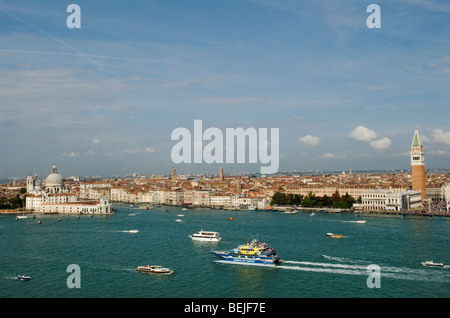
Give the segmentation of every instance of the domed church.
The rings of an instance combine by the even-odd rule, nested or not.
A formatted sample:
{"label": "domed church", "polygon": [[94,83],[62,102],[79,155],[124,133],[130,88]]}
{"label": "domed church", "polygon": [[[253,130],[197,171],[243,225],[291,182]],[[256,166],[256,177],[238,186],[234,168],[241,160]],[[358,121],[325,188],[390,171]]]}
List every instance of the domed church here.
{"label": "domed church", "polygon": [[63,193],[67,192],[64,186],[64,182],[63,178],[58,172],[57,167],[53,164],[51,174],[46,177],[45,182],[45,192],[49,194],[52,194]]}

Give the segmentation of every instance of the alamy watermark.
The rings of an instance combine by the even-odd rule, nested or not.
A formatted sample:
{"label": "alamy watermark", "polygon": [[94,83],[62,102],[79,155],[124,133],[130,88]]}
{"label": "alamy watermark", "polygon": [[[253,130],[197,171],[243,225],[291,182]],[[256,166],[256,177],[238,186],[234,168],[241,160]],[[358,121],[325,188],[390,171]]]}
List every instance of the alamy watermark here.
{"label": "alamy watermark", "polygon": [[[257,129],[252,127],[246,129],[240,128],[226,128],[225,135],[219,128],[213,127],[207,128],[204,132],[202,120],[194,120],[194,124],[193,137],[190,130],[186,128],[180,127],[173,130],[171,136],[171,140],[179,140],[173,147],[171,153],[171,159],[175,164],[184,163],[227,163],[231,164],[236,163],[256,163],[267,164],[269,166],[260,166],[260,174],[273,174],[279,171],[279,128],[270,128],[270,141],[268,140],[268,128],[261,128]],[[209,141],[204,147],[203,141]],[[246,156],[246,150],[248,147],[248,156]]]}
{"label": "alamy watermark", "polygon": [[80,266],[76,264],[69,264],[66,270],[67,273],[71,273],[68,277],[66,281],[66,283],[67,287],[71,289],[76,288],[81,288],[81,273]]}
{"label": "alamy watermark", "polygon": [[367,272],[369,275],[366,281],[366,284],[368,288],[381,288],[381,271],[380,266],[374,264],[367,266]]}

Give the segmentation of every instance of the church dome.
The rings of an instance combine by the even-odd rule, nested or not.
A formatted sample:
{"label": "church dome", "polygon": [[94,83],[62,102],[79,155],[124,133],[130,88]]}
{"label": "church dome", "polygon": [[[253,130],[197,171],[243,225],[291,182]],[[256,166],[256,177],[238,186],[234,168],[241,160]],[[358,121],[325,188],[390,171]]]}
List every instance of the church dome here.
{"label": "church dome", "polygon": [[58,172],[56,167],[57,166],[53,165],[51,174],[47,176],[47,177],[45,180],[45,186],[48,187],[63,187],[63,182],[64,184],[63,178]]}

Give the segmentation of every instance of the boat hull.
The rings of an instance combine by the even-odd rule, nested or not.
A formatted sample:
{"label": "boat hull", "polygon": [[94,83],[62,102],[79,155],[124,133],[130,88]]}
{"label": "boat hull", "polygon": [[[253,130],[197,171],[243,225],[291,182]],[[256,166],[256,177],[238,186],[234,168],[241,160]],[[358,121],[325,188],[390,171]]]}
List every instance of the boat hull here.
{"label": "boat hull", "polygon": [[208,242],[218,242],[222,239],[220,238],[204,237],[196,237],[191,235],[189,236],[193,241]]}
{"label": "boat hull", "polygon": [[270,257],[263,257],[241,256],[232,256],[225,252],[220,252],[212,251],[211,253],[215,254],[215,255],[220,257],[221,259],[216,261],[216,263],[223,264],[249,265],[256,266],[275,267],[279,261],[278,259],[274,259]]}
{"label": "boat hull", "polygon": [[174,273],[174,270],[167,268],[163,268],[159,266],[138,266],[136,269],[136,271],[144,273],[148,273],[166,275],[170,275]]}

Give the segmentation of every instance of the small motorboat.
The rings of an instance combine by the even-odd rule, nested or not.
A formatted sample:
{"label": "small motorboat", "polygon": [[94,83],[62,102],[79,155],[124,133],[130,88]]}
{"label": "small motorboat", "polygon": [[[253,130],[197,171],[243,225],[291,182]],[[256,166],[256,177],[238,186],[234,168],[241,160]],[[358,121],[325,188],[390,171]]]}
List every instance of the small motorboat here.
{"label": "small motorboat", "polygon": [[327,233],[327,236],[334,238],[342,238],[343,236],[344,235],[329,233]]}
{"label": "small motorboat", "polygon": [[23,281],[27,281],[31,279],[31,278],[30,276],[22,275],[18,275],[18,279]]}
{"label": "small motorboat", "polygon": [[422,262],[423,267],[424,266],[433,267],[442,267],[445,265],[442,263],[435,263],[431,260],[432,261],[428,261]]}
{"label": "small motorboat", "polygon": [[146,265],[144,266],[138,266],[136,269],[136,271],[148,273],[164,274],[169,275],[174,273],[174,270],[167,268],[163,268],[162,266],[156,265]]}
{"label": "small motorboat", "polygon": [[235,220],[237,219],[233,217],[229,217],[226,219],[231,220]]}

